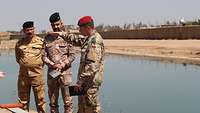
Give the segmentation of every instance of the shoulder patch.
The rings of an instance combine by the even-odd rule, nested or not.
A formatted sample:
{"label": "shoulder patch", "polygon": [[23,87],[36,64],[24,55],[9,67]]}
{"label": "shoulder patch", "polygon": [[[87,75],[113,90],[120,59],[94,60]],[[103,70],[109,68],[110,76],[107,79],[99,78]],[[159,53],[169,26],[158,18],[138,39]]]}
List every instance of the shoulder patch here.
{"label": "shoulder patch", "polygon": [[36,40],[38,41],[42,41],[42,43],[44,39],[40,37],[36,36]]}
{"label": "shoulder patch", "polygon": [[96,37],[95,36],[91,38],[91,43],[95,44],[96,42]]}

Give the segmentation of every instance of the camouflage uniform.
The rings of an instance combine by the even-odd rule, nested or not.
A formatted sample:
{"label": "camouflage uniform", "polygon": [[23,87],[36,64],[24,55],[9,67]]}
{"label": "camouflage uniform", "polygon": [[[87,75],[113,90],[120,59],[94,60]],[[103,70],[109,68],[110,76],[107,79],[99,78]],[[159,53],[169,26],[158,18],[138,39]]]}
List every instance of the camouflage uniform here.
{"label": "camouflage uniform", "polygon": [[[44,45],[43,56],[43,61],[47,64],[48,68],[48,82],[47,80],[48,86],[48,91],[50,102],[50,109],[51,113],[59,113],[59,111],[58,106],[59,108],[58,102],[59,92],[59,88],[61,88],[62,95],[64,104],[64,109],[65,109],[64,113],[72,113],[72,97],[70,97],[66,90],[65,86],[69,86],[72,81],[72,77],[71,64],[74,60],[75,59],[74,54],[73,46],[65,41],[62,37],[59,36],[57,37],[56,38],[49,35],[47,35],[45,39]],[[49,74],[53,70],[52,65],[55,63],[61,63],[59,62],[65,63],[65,65],[63,69],[61,71],[61,75],[58,76],[54,78]]]}
{"label": "camouflage uniform", "polygon": [[16,59],[20,66],[18,81],[18,90],[19,102],[23,104],[24,106],[24,110],[28,110],[29,112],[29,106],[30,96],[31,86],[33,89],[34,95],[35,97],[36,105],[38,113],[45,113],[45,91],[44,86],[43,69],[43,62],[41,56],[42,56],[41,53],[43,43],[43,39],[37,36],[34,36],[31,40],[27,38],[23,38],[17,42],[15,49]]}
{"label": "camouflage uniform", "polygon": [[79,110],[78,108],[78,113],[98,113],[100,112],[99,93],[99,87],[100,87],[103,80],[103,70],[104,50],[105,52],[104,47],[103,40],[99,33],[97,33],[94,29],[94,31],[90,37],[82,38],[82,39],[77,37],[76,35],[70,34],[67,39],[73,44],[77,46],[81,46],[81,54],[79,70],[78,75],[78,80],[77,84],[84,86],[85,93],[83,96],[79,96],[78,100],[78,104]]}

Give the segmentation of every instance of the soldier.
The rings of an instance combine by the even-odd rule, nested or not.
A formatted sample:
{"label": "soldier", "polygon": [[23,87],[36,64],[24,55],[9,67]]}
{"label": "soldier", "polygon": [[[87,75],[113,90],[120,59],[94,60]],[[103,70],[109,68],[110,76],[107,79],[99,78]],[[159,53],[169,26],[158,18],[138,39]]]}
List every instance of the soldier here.
{"label": "soldier", "polygon": [[78,104],[79,110],[78,108],[78,113],[100,113],[99,93],[99,89],[102,83],[103,79],[103,71],[104,51],[104,45],[103,40],[99,33],[94,29],[94,24],[93,20],[91,16],[84,16],[78,21],[78,25],[80,28],[80,32],[84,37],[85,38],[80,38],[79,36],[65,32],[57,32],[51,33],[55,35],[65,36],[68,41],[77,46],[81,46],[81,54],[79,70],[78,75],[78,80],[75,88],[76,92],[79,92],[83,87],[84,89],[84,95],[78,97]]}
{"label": "soldier", "polygon": [[30,95],[31,87],[32,87],[35,98],[36,105],[38,113],[45,113],[45,92],[44,83],[45,85],[43,74],[43,66],[44,66],[41,56],[42,58],[41,52],[43,43],[43,39],[35,35],[34,21],[28,21],[23,24],[23,31],[25,35],[25,37],[24,37],[17,42],[15,49],[16,60],[20,67],[18,81],[18,91],[19,103],[23,104],[24,105],[23,109],[29,111]]}
{"label": "soldier", "polygon": [[[50,112],[53,113],[59,113],[59,108],[58,110],[59,104],[58,106],[59,89],[61,89],[63,101],[64,103],[64,113],[72,113],[72,97],[69,96],[65,87],[71,85],[69,84],[73,81],[72,80],[71,63],[74,61],[75,57],[74,58],[74,53],[73,46],[65,41],[63,37],[50,35],[47,35],[45,38],[43,54],[43,60],[48,67],[48,81],[47,79],[48,87],[48,93],[50,101]],[[49,20],[51,24],[52,28],[54,32],[66,31],[64,27],[64,25],[59,15],[60,14],[56,12],[50,16]]]}

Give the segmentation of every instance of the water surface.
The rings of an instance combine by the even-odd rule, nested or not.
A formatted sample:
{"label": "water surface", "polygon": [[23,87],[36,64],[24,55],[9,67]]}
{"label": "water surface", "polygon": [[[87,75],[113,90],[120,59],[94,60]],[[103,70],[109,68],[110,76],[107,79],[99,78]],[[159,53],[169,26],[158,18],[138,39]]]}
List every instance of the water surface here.
{"label": "water surface", "polygon": [[[200,69],[198,66],[190,65],[185,66],[181,64],[167,63],[156,61],[152,61],[147,59],[136,57],[113,55],[106,55],[105,67],[104,82],[101,91],[101,99],[102,109],[104,113],[199,113],[200,111]],[[6,103],[15,102],[17,99],[17,92],[16,87],[18,72],[18,66],[15,61],[15,57],[13,52],[8,53],[2,53],[0,57],[0,70],[3,70],[7,72],[7,76],[0,80],[0,103]],[[79,59],[77,58],[73,65],[73,79],[75,83],[76,78]],[[74,106],[75,112],[77,109],[77,99],[78,98],[74,97]],[[31,104],[31,108],[35,110],[34,100],[32,95]],[[46,95],[47,102],[48,102],[47,93]],[[60,98],[60,103],[62,106],[62,102]]]}

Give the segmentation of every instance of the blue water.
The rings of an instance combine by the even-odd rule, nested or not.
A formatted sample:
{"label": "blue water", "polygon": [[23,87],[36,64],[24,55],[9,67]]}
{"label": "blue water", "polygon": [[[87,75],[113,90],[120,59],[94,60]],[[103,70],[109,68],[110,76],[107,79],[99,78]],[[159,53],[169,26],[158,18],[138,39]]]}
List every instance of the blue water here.
{"label": "blue water", "polygon": [[[200,67],[193,65],[186,65],[170,63],[166,63],[157,61],[153,61],[145,58],[134,57],[114,55],[106,55],[105,67],[104,82],[101,91],[101,99],[102,109],[103,113],[200,113]],[[17,99],[17,94],[16,85],[18,73],[18,66],[15,61],[15,57],[13,52],[8,53],[2,53],[0,57],[0,70],[3,70],[7,72],[7,76],[0,80],[0,103],[6,103],[15,102]],[[75,83],[76,78],[79,59],[77,58],[73,65],[73,79]],[[75,112],[77,109],[77,99],[78,98],[74,97],[74,106]],[[31,108],[35,110],[34,100],[32,97],[31,102]],[[46,98],[48,104],[48,98]],[[60,105],[62,102],[60,99]]]}

